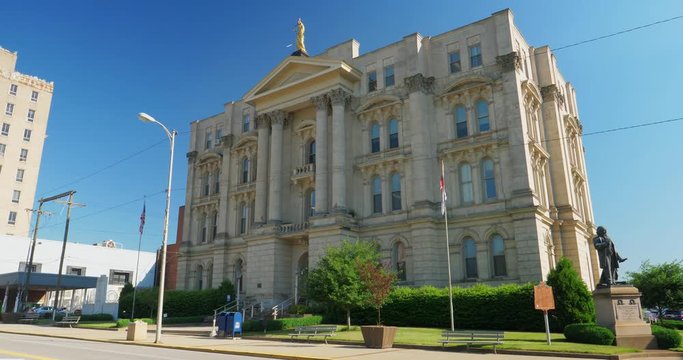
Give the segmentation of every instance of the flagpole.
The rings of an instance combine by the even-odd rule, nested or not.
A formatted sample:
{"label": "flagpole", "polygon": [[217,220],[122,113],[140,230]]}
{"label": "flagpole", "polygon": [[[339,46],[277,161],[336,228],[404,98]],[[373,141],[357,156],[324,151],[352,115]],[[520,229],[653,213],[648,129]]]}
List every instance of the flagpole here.
{"label": "flagpole", "polygon": [[137,256],[135,275],[134,286],[133,300],[132,305],[131,316],[131,320],[133,320],[135,311],[136,293],[138,281],[139,264],[141,248],[141,244],[143,232],[146,213],[146,201],[143,205],[143,211],[140,218],[139,237],[139,242]]}
{"label": "flagpole", "polygon": [[442,210],[444,217],[445,221],[446,239],[448,274],[449,301],[450,319],[451,331],[454,331],[454,313],[453,304],[452,283],[451,268],[450,255],[449,236],[448,215],[447,217],[446,195],[444,173],[444,164],[443,159],[441,163],[442,173],[442,184],[441,182],[442,190]]}

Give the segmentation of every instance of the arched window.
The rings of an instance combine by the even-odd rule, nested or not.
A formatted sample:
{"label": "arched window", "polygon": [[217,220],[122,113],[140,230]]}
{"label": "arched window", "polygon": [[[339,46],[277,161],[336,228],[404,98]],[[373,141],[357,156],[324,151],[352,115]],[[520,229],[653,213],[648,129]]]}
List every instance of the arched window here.
{"label": "arched window", "polygon": [[248,209],[246,203],[241,203],[240,208],[240,214],[239,233],[241,234],[245,234],[247,230]]}
{"label": "arched window", "polygon": [[382,213],[382,197],[381,180],[379,176],[375,176],[372,180],[372,213]]}
{"label": "arched window", "polygon": [[243,279],[243,271],[244,271],[242,259],[238,259],[235,265],[235,278],[236,290],[239,292],[243,292]]}
{"label": "arched window", "polygon": [[401,210],[402,207],[401,202],[401,192],[400,173],[395,173],[391,175],[391,211]]}
{"label": "arched window", "polygon": [[310,216],[313,216],[315,209],[315,191],[314,189],[309,191],[305,202],[304,216],[307,220]]}
{"label": "arched window", "polygon": [[463,106],[459,106],[455,108],[454,115],[455,115],[456,131],[456,137],[459,138],[468,136],[467,119],[467,109]]}
{"label": "arched window", "polygon": [[306,157],[307,164],[315,164],[316,160],[316,144],[315,140],[311,140],[313,141],[310,141],[307,147],[307,159]]}
{"label": "arched window", "polygon": [[505,257],[505,248],[504,241],[501,235],[496,234],[491,237],[491,249],[493,264],[493,272],[494,276],[498,277],[507,276],[507,273]]}
{"label": "arched window", "polygon": [[489,200],[497,198],[495,175],[494,170],[494,162],[490,159],[484,159],[482,162],[481,172],[482,174],[482,186],[483,190],[484,200]]}
{"label": "arched window", "polygon": [[477,261],[476,254],[477,256],[476,244],[472,238],[466,238],[463,242],[465,260],[466,274],[466,278],[470,279],[478,277],[477,265]]}
{"label": "arched window", "polygon": [[484,100],[479,100],[476,104],[476,111],[478,127],[480,132],[490,131],[488,103]]}
{"label": "arched window", "polygon": [[399,147],[398,126],[398,121],[395,119],[391,119],[389,122],[389,147],[390,149]]}
{"label": "arched window", "polygon": [[399,281],[405,281],[407,277],[406,276],[406,255],[405,246],[402,242],[398,241],[393,245],[392,252],[392,257],[394,264],[394,270],[396,274]]}
{"label": "arched window", "polygon": [[469,204],[473,203],[473,186],[471,172],[471,168],[469,164],[464,163],[459,166],[459,179],[461,202],[463,204]]}
{"label": "arched window", "polygon": [[242,175],[241,182],[244,183],[248,183],[249,181],[249,172],[250,162],[248,158],[244,158],[242,161]]}
{"label": "arched window", "polygon": [[211,240],[214,241],[215,241],[217,233],[217,229],[218,213],[217,211],[213,211],[212,218],[212,231]]}
{"label": "arched window", "polygon": [[380,128],[378,124],[377,123],[373,123],[371,127],[371,140],[370,138],[371,152],[374,153],[379,152],[380,150]]}
{"label": "arched window", "polygon": [[203,284],[204,270],[202,265],[198,265],[196,275],[197,273],[197,288],[198,290],[202,290],[203,288]]}

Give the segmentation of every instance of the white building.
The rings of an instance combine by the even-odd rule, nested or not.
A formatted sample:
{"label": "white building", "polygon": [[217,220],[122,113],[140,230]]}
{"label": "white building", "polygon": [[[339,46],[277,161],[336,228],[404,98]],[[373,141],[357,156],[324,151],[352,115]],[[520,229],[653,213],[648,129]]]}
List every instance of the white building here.
{"label": "white building", "polygon": [[0,48],[0,234],[25,236],[29,233],[31,214],[25,210],[32,208],[36,190],[53,91],[53,83],[15,71],[17,53]]}
{"label": "white building", "polygon": [[[120,292],[126,282],[143,287],[152,287],[154,283],[156,258],[156,252],[140,252],[139,266],[136,275],[137,250],[122,249],[115,246],[112,240],[100,243],[92,244],[67,243],[64,260],[62,274],[67,275],[87,276],[101,278],[100,282],[106,281],[106,288],[98,284],[98,288],[106,289],[104,294],[97,294],[95,289],[87,289],[63,292],[60,302],[60,307],[66,307],[72,310],[81,309],[88,304],[94,304],[98,298],[102,304],[98,304],[101,310],[104,303],[117,303]],[[27,237],[0,235],[0,243],[2,247],[0,254],[0,274],[25,271],[31,239]],[[59,273],[59,265],[63,242],[51,240],[37,239],[33,261],[33,272],[55,274]],[[55,291],[46,291],[44,297],[37,302],[44,304],[54,305]],[[16,293],[15,289],[5,288],[0,290],[10,298]]]}
{"label": "white building", "polygon": [[[287,56],[239,100],[226,103],[222,112],[191,124],[185,213],[178,265],[178,289],[194,289],[216,286],[225,278],[237,283],[244,298],[256,301],[282,301],[295,295],[302,270],[314,266],[330,245],[337,245],[345,238],[374,240],[405,286],[446,285],[448,279],[447,255],[451,261],[451,274],[455,286],[534,282],[544,279],[560,257],[567,256],[591,289],[599,271],[595,252],[590,242],[594,228],[575,92],[559,71],[556,58],[548,46],[531,47],[515,25],[511,11],[504,10],[478,21],[432,37],[414,33],[389,45],[361,54],[357,40],[337,44],[313,57]],[[439,177],[444,162],[450,235],[450,254],[446,251],[444,219],[440,211]]]}

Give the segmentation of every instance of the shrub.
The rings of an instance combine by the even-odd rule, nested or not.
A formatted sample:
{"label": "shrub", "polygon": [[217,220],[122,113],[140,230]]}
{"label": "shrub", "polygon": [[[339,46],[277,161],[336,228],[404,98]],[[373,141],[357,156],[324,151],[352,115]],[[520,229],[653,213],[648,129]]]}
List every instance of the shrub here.
{"label": "shrub", "polygon": [[564,330],[564,334],[567,340],[571,342],[579,343],[603,345],[612,345],[615,339],[615,335],[610,329],[593,324],[585,323],[579,323],[577,324],[571,324],[566,326]]}
{"label": "shrub", "polygon": [[[116,327],[119,328],[124,328],[128,326],[132,320],[128,319],[118,319],[116,322]],[[155,320],[151,318],[136,318],[135,321],[142,321],[148,324],[149,325],[155,324]]]}
{"label": "shrub", "polygon": [[658,325],[666,328],[673,329],[683,330],[683,321],[679,320],[674,320],[662,319],[656,324]]}
{"label": "shrub", "polygon": [[655,325],[652,325],[652,334],[656,337],[659,349],[665,349],[676,348],[680,347],[682,338],[680,334],[675,329],[670,329]]}
{"label": "shrub", "polygon": [[553,331],[560,331],[570,324],[583,323],[595,323],[595,310],[592,296],[586,285],[573,268],[571,262],[566,258],[562,258],[557,264],[556,268],[549,273],[547,284],[553,287],[556,309],[550,313],[550,326]]}
{"label": "shrub", "polygon": [[81,315],[80,321],[104,321],[102,322],[109,321],[114,321],[113,316],[110,314],[101,313],[99,314],[93,314]]}
{"label": "shrub", "polygon": [[264,331],[264,323],[267,330],[273,331],[291,329],[300,326],[318,325],[322,323],[322,316],[309,316],[311,317],[293,318],[285,318],[274,320],[248,320],[243,323],[243,331],[247,332],[250,331]]}

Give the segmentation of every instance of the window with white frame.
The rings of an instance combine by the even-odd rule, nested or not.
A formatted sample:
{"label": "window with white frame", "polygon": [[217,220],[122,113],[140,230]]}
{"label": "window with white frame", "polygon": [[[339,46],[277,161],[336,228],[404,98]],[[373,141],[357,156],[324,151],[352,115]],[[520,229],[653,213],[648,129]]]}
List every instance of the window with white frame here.
{"label": "window with white frame", "polygon": [[6,109],[5,113],[10,116],[13,115],[14,108],[14,104],[10,103],[7,103],[6,105]]}
{"label": "window with white frame", "polygon": [[9,94],[14,95],[16,95],[18,90],[18,85],[14,84],[12,84],[10,85]]}
{"label": "window with white frame", "polygon": [[17,190],[13,190],[12,201],[14,203],[18,203],[20,201],[21,191]]}
{"label": "window with white frame", "polygon": [[400,147],[399,146],[399,134],[398,123],[397,119],[391,119],[389,122],[389,148],[391,149]]}
{"label": "window with white frame", "polygon": [[21,149],[20,151],[20,155],[19,160],[22,161],[27,161],[28,151],[28,149]]}
{"label": "window with white frame", "polygon": [[393,173],[391,176],[391,207],[392,211],[397,211],[402,209],[401,201],[401,184],[400,182],[401,178],[399,173]]}
{"label": "window with white frame", "polygon": [[376,71],[370,71],[367,76],[368,76],[368,92],[376,91],[377,89],[377,75]]}
{"label": "window with white frame", "polygon": [[472,179],[471,168],[469,164],[464,163],[459,166],[459,179],[461,202],[463,204],[469,204],[473,203],[474,196],[473,195],[473,184]]}
{"label": "window with white frame", "polygon": [[384,67],[384,86],[387,87],[394,86],[395,84],[394,64],[388,65]]}
{"label": "window with white frame", "polygon": [[374,122],[371,126],[370,138],[371,152],[372,153],[376,153],[380,151],[380,128],[378,124]]}
{"label": "window with white frame", "polygon": [[454,111],[456,130],[456,138],[460,138],[468,136],[467,117],[467,109],[461,105],[456,107]]}
{"label": "window with white frame", "polygon": [[372,180],[371,187],[372,185],[372,212],[376,214],[382,213],[382,184],[380,176],[375,176]]}
{"label": "window with white frame", "polygon": [[17,212],[15,211],[10,211],[9,213],[8,220],[8,224],[13,225],[16,223],[17,216]]}
{"label": "window with white frame", "polygon": [[458,50],[448,54],[449,66],[450,73],[452,74],[460,72],[462,70],[461,65],[460,54],[459,50]]}
{"label": "window with white frame", "polygon": [[[31,272],[34,273],[40,273],[42,270],[42,264],[40,263],[33,262],[31,266]],[[23,261],[19,263],[19,268],[17,269],[21,272],[27,272],[29,269],[28,264]]]}
{"label": "window with white frame", "polygon": [[495,199],[497,196],[495,176],[494,167],[494,162],[490,159],[483,159],[481,168],[482,176],[482,186],[483,190],[484,200],[488,200]]}
{"label": "window with white frame", "polygon": [[23,169],[17,169],[15,180],[18,182],[23,182],[24,174],[25,174],[25,170]]}
{"label": "window with white frame", "polygon": [[36,102],[38,99],[38,95],[39,95],[38,91],[33,91],[32,90],[31,101]]}
{"label": "window with white frame", "polygon": [[499,277],[507,276],[507,271],[505,257],[505,248],[504,241],[501,235],[496,234],[491,237],[491,248],[493,267],[493,272],[494,276]]}
{"label": "window with white frame", "polygon": [[111,269],[110,272],[109,280],[109,284],[114,285],[125,285],[126,283],[130,283],[133,273],[132,271],[119,270],[115,270]]}
{"label": "window with white frame", "polygon": [[10,124],[6,123],[3,123],[0,131],[0,135],[7,136],[8,136],[10,129]]}
{"label": "window with white frame", "polygon": [[463,245],[463,251],[465,258],[465,275],[467,279],[473,279],[478,277],[477,260],[476,255],[477,253],[475,241],[471,238],[464,238]]}
{"label": "window with white frame", "polygon": [[479,132],[485,132],[490,130],[489,112],[488,105],[487,101],[483,100],[479,100],[476,104],[476,113],[477,121]]}
{"label": "window with white frame", "polygon": [[476,45],[469,46],[470,65],[471,69],[482,65],[482,59],[481,48],[480,44],[474,44]]}
{"label": "window with white frame", "polygon": [[27,115],[27,121],[32,122],[35,120],[35,110],[31,109],[29,109]]}
{"label": "window with white frame", "polygon": [[23,139],[25,141],[30,141],[32,133],[32,130],[28,129],[26,129],[24,130]]}

